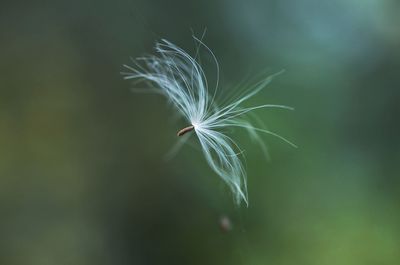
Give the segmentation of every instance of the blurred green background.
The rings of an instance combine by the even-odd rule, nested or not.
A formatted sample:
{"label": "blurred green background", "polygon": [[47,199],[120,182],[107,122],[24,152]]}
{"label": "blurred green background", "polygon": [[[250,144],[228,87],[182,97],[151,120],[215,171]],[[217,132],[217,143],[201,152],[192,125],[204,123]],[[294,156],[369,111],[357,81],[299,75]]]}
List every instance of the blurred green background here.
{"label": "blurred green background", "polygon": [[[0,109],[0,265],[45,264],[260,264],[289,265],[400,264],[400,127],[399,123],[400,109],[400,3],[396,0],[346,0],[324,1],[315,0],[183,1],[144,0],[108,1],[16,1],[0,2],[0,74],[1,78]],[[246,152],[250,207],[235,207],[229,190],[208,167],[201,152],[186,146],[173,160],[165,161],[164,157],[176,140],[176,132],[183,125],[176,122],[174,113],[163,98],[153,95],[132,93],[130,84],[121,78],[122,64],[129,63],[129,58],[152,52],[155,41],[165,37],[193,54],[195,48],[190,29],[200,36],[205,27],[207,31],[204,41],[215,53],[221,66],[221,86],[227,91],[245,78],[257,75],[269,68],[271,74],[285,68],[285,73],[249,102],[249,105],[265,103],[285,104],[295,107],[296,111],[261,110],[256,113],[272,130],[295,142],[300,148],[294,149],[272,137],[265,136],[271,155],[271,161],[267,163],[258,147],[243,134],[234,135]],[[233,231],[222,233],[217,223],[224,214],[233,222]]]}

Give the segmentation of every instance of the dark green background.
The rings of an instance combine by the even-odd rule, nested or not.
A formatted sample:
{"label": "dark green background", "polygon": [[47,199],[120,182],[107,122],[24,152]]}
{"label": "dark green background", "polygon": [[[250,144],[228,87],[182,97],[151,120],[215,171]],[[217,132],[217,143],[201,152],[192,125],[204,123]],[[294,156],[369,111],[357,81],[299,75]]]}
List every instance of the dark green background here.
{"label": "dark green background", "polygon": [[[0,13],[0,265],[48,264],[164,264],[339,265],[400,264],[400,146],[399,142],[400,88],[400,6],[397,0],[347,0],[325,1],[314,0],[184,1],[1,1]],[[300,147],[296,150],[270,136],[264,137],[272,157],[270,162],[265,161],[259,148],[242,133],[233,134],[246,152],[250,207],[235,207],[229,190],[208,167],[201,152],[195,148],[185,147],[173,160],[165,161],[164,156],[176,140],[176,132],[184,124],[175,121],[175,113],[161,96],[131,93],[129,82],[123,81],[119,73],[130,56],[136,57],[151,52],[155,41],[165,37],[193,54],[194,48],[191,29],[199,36],[205,27],[207,31],[204,41],[215,53],[221,65],[221,86],[226,91],[247,77],[256,76],[268,68],[270,74],[286,68],[285,73],[247,104],[251,105],[267,103],[286,104],[296,108],[295,112],[268,110],[257,111],[257,115],[273,130],[295,142]],[[229,215],[235,229],[223,234],[217,226],[220,215]],[[205,64],[206,70],[213,71],[212,66]]]}

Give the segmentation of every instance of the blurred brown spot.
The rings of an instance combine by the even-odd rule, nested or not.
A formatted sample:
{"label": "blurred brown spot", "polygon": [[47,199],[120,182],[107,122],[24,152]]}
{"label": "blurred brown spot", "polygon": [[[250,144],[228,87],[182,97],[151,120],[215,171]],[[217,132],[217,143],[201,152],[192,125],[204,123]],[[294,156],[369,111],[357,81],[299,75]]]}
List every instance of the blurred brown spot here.
{"label": "blurred brown spot", "polygon": [[221,216],[219,220],[219,226],[221,230],[221,231],[226,233],[232,230],[233,228],[232,222],[231,221],[229,217],[225,216]]}

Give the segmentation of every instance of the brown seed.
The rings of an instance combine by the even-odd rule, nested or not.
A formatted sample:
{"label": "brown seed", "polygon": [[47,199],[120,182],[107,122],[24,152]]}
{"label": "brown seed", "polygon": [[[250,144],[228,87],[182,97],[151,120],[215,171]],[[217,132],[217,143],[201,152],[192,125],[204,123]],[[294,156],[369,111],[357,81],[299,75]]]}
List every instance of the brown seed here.
{"label": "brown seed", "polygon": [[219,225],[221,230],[226,233],[232,230],[233,228],[232,222],[231,221],[229,217],[225,216],[221,216],[219,220]]}
{"label": "brown seed", "polygon": [[192,125],[187,127],[186,127],[182,129],[179,131],[178,130],[177,136],[181,136],[187,133],[188,132],[192,131],[194,128],[194,126]]}

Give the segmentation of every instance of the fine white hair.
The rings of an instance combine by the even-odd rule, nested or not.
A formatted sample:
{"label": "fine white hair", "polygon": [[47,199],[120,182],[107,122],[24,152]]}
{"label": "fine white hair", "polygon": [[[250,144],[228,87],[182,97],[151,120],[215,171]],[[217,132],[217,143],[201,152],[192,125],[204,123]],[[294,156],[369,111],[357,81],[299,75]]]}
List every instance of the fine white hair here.
{"label": "fine white hair", "polygon": [[137,58],[134,62],[135,66],[123,65],[129,72],[122,73],[125,79],[136,79],[148,81],[157,87],[155,92],[160,93],[166,97],[170,102],[191,125],[196,134],[207,162],[214,172],[220,176],[227,184],[231,190],[238,205],[243,200],[248,206],[247,181],[247,176],[240,158],[242,152],[233,139],[220,130],[227,127],[238,127],[246,129],[253,137],[263,145],[257,133],[261,132],[275,136],[295,147],[293,143],[278,135],[266,129],[255,127],[248,121],[243,119],[243,115],[253,110],[264,108],[278,108],[292,110],[290,106],[267,104],[250,107],[241,107],[242,103],[255,95],[270,82],[276,74],[265,78],[254,85],[239,97],[223,105],[217,105],[216,98],[218,87],[219,65],[212,51],[199,39],[194,37],[198,44],[211,54],[217,69],[217,78],[215,90],[211,93],[208,85],[206,76],[197,58],[198,49],[194,58],[179,47],[164,39],[155,45],[156,55]]}

